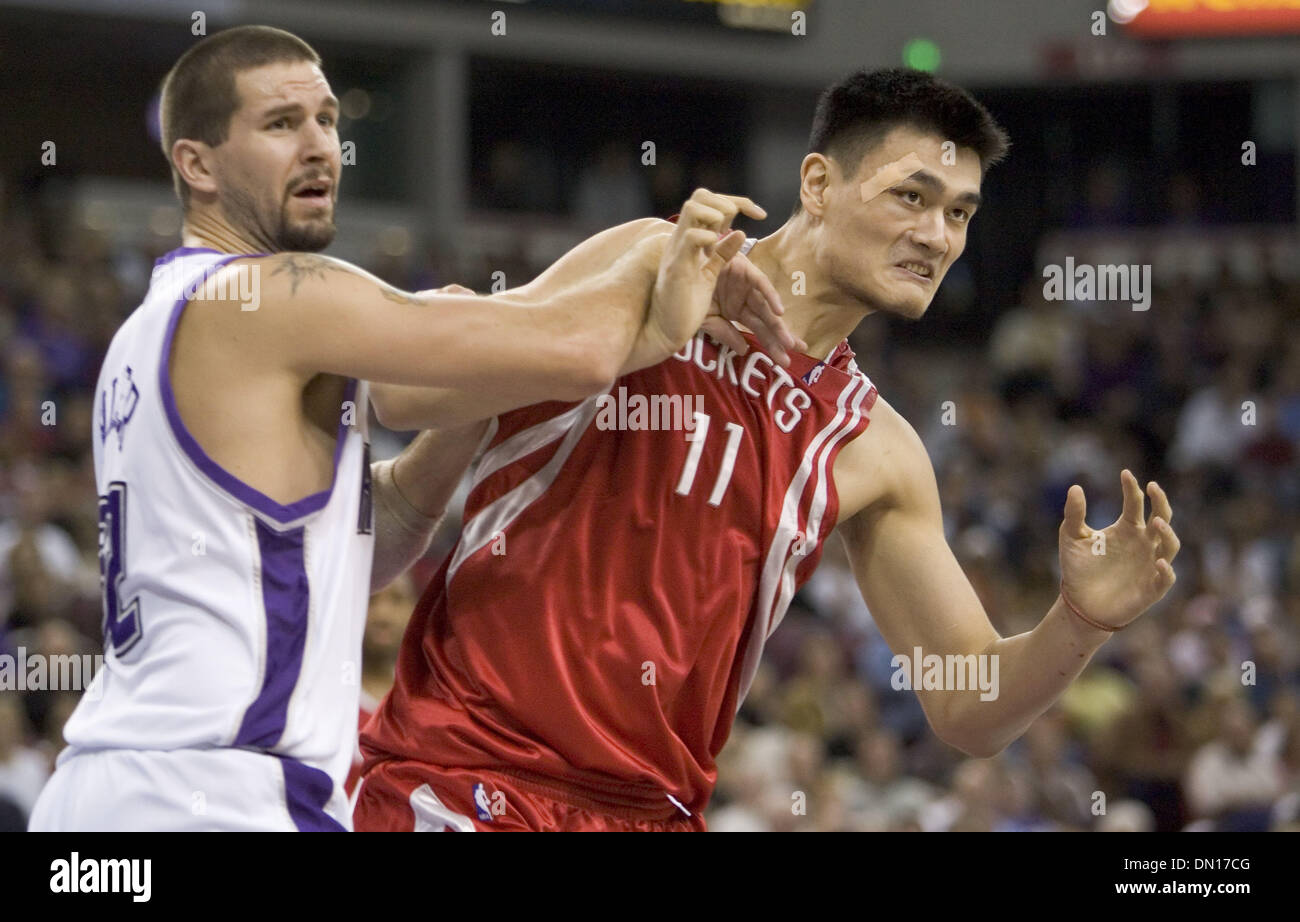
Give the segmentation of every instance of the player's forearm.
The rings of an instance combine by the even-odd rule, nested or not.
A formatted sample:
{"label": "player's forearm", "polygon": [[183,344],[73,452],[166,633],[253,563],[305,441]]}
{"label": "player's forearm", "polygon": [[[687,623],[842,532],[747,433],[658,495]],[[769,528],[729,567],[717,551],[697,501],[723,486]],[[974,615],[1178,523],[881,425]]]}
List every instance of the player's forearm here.
{"label": "player's forearm", "polygon": [[427,517],[442,515],[473,456],[486,428],[486,421],[479,421],[469,426],[422,431],[395,460],[394,479],[398,489],[409,504]]}
{"label": "player's forearm", "polygon": [[[623,258],[643,239],[654,236],[668,236],[674,225],[655,218],[648,218],[625,223],[601,232],[577,245],[527,284],[502,294],[536,298],[564,293],[572,286],[610,269]],[[589,305],[597,309],[601,305]]]}
{"label": "player's forearm", "polygon": [[[528,308],[526,325],[510,333],[507,348],[513,350],[513,369],[491,379],[479,378],[463,388],[372,382],[371,399],[381,425],[400,431],[458,427],[485,420],[524,406],[548,400],[580,400],[607,389],[619,374],[639,330],[643,308],[640,291],[626,283],[602,279],[552,295],[532,299],[501,294],[495,303]],[[596,317],[575,316],[574,306],[586,298],[608,298],[607,304]]]}
{"label": "player's forearm", "polygon": [[379,591],[423,555],[481,438],[485,424],[479,423],[465,428],[422,432],[397,458],[372,464],[375,547],[370,591]]}
{"label": "player's forearm", "polygon": [[[662,243],[644,237],[608,268],[556,290],[545,290],[540,302],[571,318],[570,322],[584,331],[591,364],[601,370],[607,386],[625,371],[630,356],[640,340],[656,277],[658,258]],[[654,361],[666,359],[676,348],[662,352]]]}
{"label": "player's forearm", "polygon": [[[619,272],[607,272],[556,294],[529,295],[516,293],[490,298],[461,294],[410,294],[397,291],[352,266],[312,254],[284,254],[266,261],[261,309],[231,319],[231,312],[218,313],[230,337],[253,362],[290,372],[305,381],[322,371],[374,382],[464,390],[491,396],[520,397],[522,402],[581,399],[608,386],[625,357],[644,314],[653,278],[647,278],[644,253],[635,261],[619,260]],[[590,312],[591,303],[611,305],[607,312]]]}
{"label": "player's forearm", "polygon": [[[625,223],[600,233],[580,243],[527,285],[502,294],[525,303],[549,305],[555,308],[579,308],[581,315],[575,320],[592,334],[592,358],[606,367],[609,380],[668,357],[677,347],[661,350],[647,361],[641,336],[661,256],[673,225],[658,219],[649,218]],[[634,347],[639,353],[633,360]]]}
{"label": "player's forearm", "polygon": [[[381,425],[399,431],[458,427],[494,417],[515,409],[546,400],[577,400],[605,390],[617,376],[627,373],[632,341],[637,340],[644,308],[636,285],[605,278],[578,284],[563,291],[547,292],[515,290],[490,297],[493,303],[567,314],[580,299],[609,296],[612,302],[590,311],[598,316],[572,319],[573,355],[568,366],[551,364],[550,370],[541,372],[550,379],[539,383],[529,374],[533,366],[545,366],[548,361],[546,350],[524,355],[515,373],[463,388],[371,382],[371,400]],[[534,343],[559,335],[554,318],[541,317],[538,331],[517,333],[519,344]]]}
{"label": "player's forearm", "polygon": [[[609,387],[629,350],[644,313],[644,295],[620,279],[603,278],[575,286],[565,293],[533,299],[526,309],[519,310],[497,336],[491,364],[505,370],[501,373],[476,375],[459,389],[478,395],[483,401],[509,408],[549,400],[580,400]],[[610,304],[609,310],[593,316],[586,307],[595,298]]]}
{"label": "player's forearm", "polygon": [[607,389],[619,374],[641,331],[654,282],[656,262],[644,248],[636,248],[612,267],[561,288],[546,286],[503,294],[497,302],[502,309],[519,311],[509,330],[502,335],[496,360],[504,360],[513,373],[490,379],[480,378],[473,387],[461,388],[483,406],[475,410],[475,418],[483,418],[544,400],[580,400]]}
{"label": "player's forearm", "polygon": [[982,691],[947,692],[952,698],[944,720],[950,731],[943,736],[948,742],[973,755],[984,757],[995,755],[1024,733],[1032,723],[1052,705],[1088,664],[1093,654],[1111,635],[1087,625],[1069,610],[1058,597],[1043,620],[1031,631],[994,641],[985,650],[987,676],[996,677],[996,688]]}

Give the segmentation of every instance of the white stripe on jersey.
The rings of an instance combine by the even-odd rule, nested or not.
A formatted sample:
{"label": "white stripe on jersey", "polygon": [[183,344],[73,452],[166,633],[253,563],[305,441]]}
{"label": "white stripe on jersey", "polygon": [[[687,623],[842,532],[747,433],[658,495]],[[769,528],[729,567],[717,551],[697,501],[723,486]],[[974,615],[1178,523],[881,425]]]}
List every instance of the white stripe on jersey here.
{"label": "white stripe on jersey", "polygon": [[782,621],[795,592],[795,570],[804,557],[811,552],[816,545],[827,503],[828,483],[833,477],[833,472],[828,473],[826,469],[829,457],[836,445],[857,426],[862,416],[861,405],[872,389],[871,383],[864,376],[860,376],[866,384],[854,394],[851,415],[844,425],[829,441],[819,456],[815,492],[807,515],[805,531],[807,549],[803,555],[790,555],[785,564],[782,575],[780,592],[766,633],[769,639]]}
{"label": "white stripe on jersey", "polygon": [[512,435],[482,455],[472,474],[471,490],[492,474],[558,439],[586,410],[586,401],[553,418],[544,421]]}
{"label": "white stripe on jersey", "polygon": [[[448,566],[445,579],[448,584],[465,559],[485,546],[504,530],[551,486],[579,440],[595,417],[599,395],[592,395],[573,409],[518,434],[528,436],[538,444],[517,458],[564,436],[551,458],[535,473],[511,490],[483,508],[464,525],[460,541]],[[519,436],[513,436],[493,450],[503,449]],[[487,477],[486,473],[480,477],[476,474],[476,481]]]}
{"label": "white stripe on jersey", "polygon": [[741,705],[752,684],[773,620],[784,616],[784,609],[775,614],[778,588],[784,574],[784,568],[800,525],[802,496],[817,461],[823,451],[827,451],[851,429],[840,429],[849,413],[848,404],[850,397],[857,391],[865,392],[871,387],[866,378],[854,376],[841,391],[837,399],[837,413],[812,439],[784,496],[781,512],[762,570],[754,623],[750,630],[743,661],[737,708]]}

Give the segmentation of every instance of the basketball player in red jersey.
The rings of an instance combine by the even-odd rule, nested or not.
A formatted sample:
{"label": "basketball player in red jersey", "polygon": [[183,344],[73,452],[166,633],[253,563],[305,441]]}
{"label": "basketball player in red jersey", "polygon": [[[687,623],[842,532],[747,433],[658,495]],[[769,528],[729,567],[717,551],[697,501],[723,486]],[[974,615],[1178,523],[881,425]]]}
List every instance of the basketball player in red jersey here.
{"label": "basketball player in red jersey", "polygon": [[[721,345],[699,335],[673,357],[620,378],[610,393],[576,403],[544,403],[509,412],[453,391],[404,390],[404,425],[464,423],[477,413],[493,416],[473,473],[461,539],[418,603],[399,654],[396,684],[361,737],[366,768],[353,811],[357,830],[587,829],[698,830],[716,779],[716,763],[766,642],[838,524],[870,613],[894,652],[999,657],[1000,688],[990,701],[978,688],[916,690],[937,736],[974,757],[994,756],[1054,702],[1104,641],[1163,596],[1175,580],[1171,563],[1179,547],[1166,494],[1150,482],[1151,516],[1144,520],[1142,488],[1128,471],[1121,472],[1124,506],[1098,554],[1080,486],[1069,488],[1059,540],[1063,592],[1033,631],[1000,638],[945,540],[935,475],[920,438],[856,366],[845,338],[866,314],[882,311],[919,319],[965,242],[985,171],[1006,153],[1007,136],[969,94],[928,74],[893,70],[852,75],[823,94],[800,173],[800,208],[783,227],[747,250],[784,298],[789,329],[810,346],[784,369],[748,335],[715,329]],[[691,396],[691,428],[661,429],[665,398]],[[639,221],[611,231],[631,242],[669,226]],[[720,210],[726,229],[735,209],[697,195],[683,213]]]}

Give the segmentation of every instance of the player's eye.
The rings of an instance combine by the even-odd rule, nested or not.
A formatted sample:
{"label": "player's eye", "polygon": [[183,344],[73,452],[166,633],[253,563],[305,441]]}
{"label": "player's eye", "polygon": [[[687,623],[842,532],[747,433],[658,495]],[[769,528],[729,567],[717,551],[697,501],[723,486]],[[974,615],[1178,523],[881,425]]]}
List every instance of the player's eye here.
{"label": "player's eye", "polygon": [[322,124],[326,125],[328,127],[335,125],[335,119],[331,116],[327,115],[323,115],[320,119]]}
{"label": "player's eye", "polygon": [[899,197],[909,204],[919,204],[922,199],[921,194],[915,190],[905,190],[896,190]]}
{"label": "player's eye", "polygon": [[273,129],[281,126],[288,127],[288,117],[281,117],[268,124],[267,127]]}
{"label": "player's eye", "polygon": [[959,208],[957,209],[953,209],[952,214],[960,223],[965,223],[969,221],[971,216],[969,211],[965,209]]}

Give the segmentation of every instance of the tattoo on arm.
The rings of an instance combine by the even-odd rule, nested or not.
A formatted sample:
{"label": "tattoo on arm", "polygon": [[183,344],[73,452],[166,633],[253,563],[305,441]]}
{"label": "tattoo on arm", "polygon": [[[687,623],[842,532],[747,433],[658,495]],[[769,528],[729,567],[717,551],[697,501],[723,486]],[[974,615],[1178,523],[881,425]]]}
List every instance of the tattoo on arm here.
{"label": "tattoo on arm", "polygon": [[325,280],[327,271],[338,271],[339,267],[333,261],[317,255],[309,254],[287,254],[281,257],[271,275],[287,274],[291,281],[291,294],[296,295],[298,284],[305,279]]}
{"label": "tattoo on arm", "polygon": [[[285,274],[289,277],[291,284],[291,295],[296,295],[299,283],[307,279],[326,281],[328,272],[343,272],[355,275],[347,266],[332,259],[313,254],[302,254],[295,253],[282,255],[271,275]],[[425,303],[423,299],[401,291],[380,281],[379,283],[381,294],[388,300],[399,303],[412,304],[420,304]]]}

